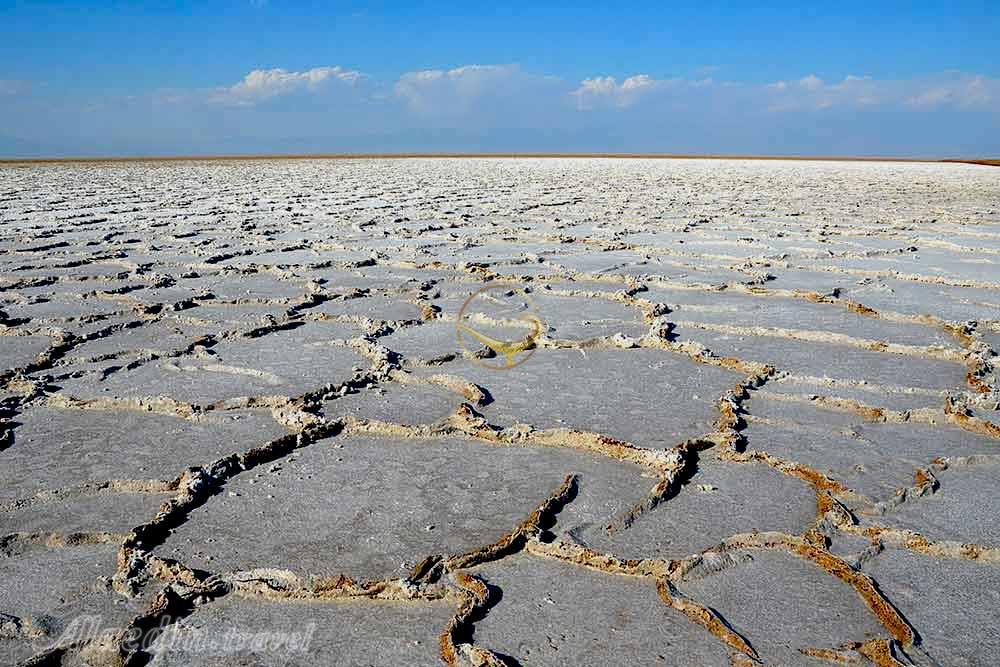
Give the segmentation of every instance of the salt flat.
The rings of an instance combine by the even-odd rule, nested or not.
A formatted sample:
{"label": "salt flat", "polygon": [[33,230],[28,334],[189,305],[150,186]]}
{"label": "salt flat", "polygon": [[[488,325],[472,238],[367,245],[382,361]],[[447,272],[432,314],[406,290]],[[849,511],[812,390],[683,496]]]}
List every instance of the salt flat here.
{"label": "salt flat", "polygon": [[[448,158],[0,165],[0,663],[42,665],[464,665],[993,665],[999,650],[1000,387],[995,367],[1000,339],[1000,170],[963,164],[717,160]],[[458,328],[467,299],[494,283],[532,303],[545,327],[521,365],[495,370],[487,349],[464,344]],[[309,634],[306,644],[207,647],[203,640],[231,631]],[[80,618],[99,618],[100,632],[73,632]]]}

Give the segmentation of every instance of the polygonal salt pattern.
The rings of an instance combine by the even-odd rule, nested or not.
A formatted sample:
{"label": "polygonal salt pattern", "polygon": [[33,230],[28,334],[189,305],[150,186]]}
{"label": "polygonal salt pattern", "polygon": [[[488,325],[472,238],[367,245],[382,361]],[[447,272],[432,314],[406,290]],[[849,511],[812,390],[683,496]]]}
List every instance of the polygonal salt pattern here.
{"label": "polygonal salt pattern", "polygon": [[[995,517],[1000,419],[996,353],[1000,352],[1000,182],[989,168],[958,164],[788,161],[472,158],[468,159],[136,162],[0,165],[0,663],[107,665],[511,664],[790,665],[846,664],[987,665],[1000,648],[995,619],[1000,533]],[[545,336],[525,363],[503,371],[485,368],[484,349],[463,349],[454,326],[466,297],[495,281],[527,290],[546,325]],[[312,628],[303,651],[264,641]],[[79,619],[96,618],[89,635],[59,644]]]}

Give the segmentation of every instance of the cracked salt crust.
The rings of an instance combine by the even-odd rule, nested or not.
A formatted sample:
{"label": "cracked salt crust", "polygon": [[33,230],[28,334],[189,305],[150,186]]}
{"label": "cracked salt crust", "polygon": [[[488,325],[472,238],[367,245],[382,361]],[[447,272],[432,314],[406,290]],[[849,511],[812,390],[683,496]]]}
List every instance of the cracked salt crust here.
{"label": "cracked salt crust", "polygon": [[[164,620],[185,632],[222,632],[236,624],[273,630],[322,619],[308,661],[389,664],[851,664],[980,665],[999,650],[991,594],[1000,556],[995,520],[1000,324],[1000,186],[992,170],[969,165],[586,159],[449,159],[48,165],[0,169],[0,647],[0,660],[68,665],[187,664],[196,659],[163,645],[136,654],[122,640],[129,629],[146,636]],[[549,327],[530,362],[504,373],[482,369],[457,346],[453,322],[466,295],[498,279],[530,288]],[[103,613],[109,634],[49,651],[37,644],[39,628],[55,633],[80,612]],[[284,659],[242,652],[233,661]]]}

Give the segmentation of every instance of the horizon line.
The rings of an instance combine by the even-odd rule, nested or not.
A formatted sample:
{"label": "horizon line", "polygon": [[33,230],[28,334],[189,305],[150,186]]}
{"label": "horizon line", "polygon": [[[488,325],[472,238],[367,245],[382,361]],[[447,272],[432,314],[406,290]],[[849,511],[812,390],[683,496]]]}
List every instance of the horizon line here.
{"label": "horizon line", "polygon": [[594,152],[370,152],[366,153],[286,153],[117,156],[16,157],[0,157],[0,165],[15,164],[98,163],[216,161],[308,160],[422,159],[455,158],[569,158],[715,160],[827,161],[862,162],[944,163],[974,164],[988,166],[1000,166],[1000,160],[981,158],[947,158],[886,156],[790,155],[662,153]]}

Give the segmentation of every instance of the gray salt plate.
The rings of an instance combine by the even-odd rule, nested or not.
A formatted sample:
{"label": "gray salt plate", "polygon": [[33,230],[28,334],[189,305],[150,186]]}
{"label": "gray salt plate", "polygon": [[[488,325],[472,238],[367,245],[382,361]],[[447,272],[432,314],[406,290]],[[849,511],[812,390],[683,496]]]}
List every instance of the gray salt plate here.
{"label": "gray salt plate", "polygon": [[27,366],[35,361],[39,355],[47,350],[54,342],[47,336],[0,336],[0,355],[2,370],[11,370]]}
{"label": "gray salt plate", "polygon": [[851,382],[935,390],[964,390],[966,368],[957,362],[864,350],[846,345],[791,340],[776,336],[761,336],[717,333],[679,324],[673,331],[678,342],[690,341],[700,343],[719,356],[730,356],[774,365],[779,371],[785,371],[798,376],[829,378]]}
{"label": "gray salt plate", "polygon": [[996,611],[1000,606],[1000,573],[995,567],[962,560],[938,559],[903,550],[889,549],[864,566],[863,571],[878,582],[881,589],[921,635],[921,648],[909,651],[920,664],[937,664],[961,667],[977,667],[990,663],[986,656],[994,655],[1000,648],[1000,636],[996,624]]}
{"label": "gray salt plate", "polygon": [[[247,396],[296,396],[350,379],[356,369],[365,369],[371,364],[358,353],[342,344],[330,344],[342,340],[345,329],[341,326],[324,327],[322,323],[311,323],[257,337],[234,337],[221,341],[208,352],[152,361],[133,369],[125,367],[103,378],[89,376],[60,382],[64,391],[79,398],[165,396],[178,400],[202,404]],[[296,349],[295,355],[287,354],[291,349]]]}
{"label": "gray salt plate", "polygon": [[287,667],[319,667],[334,664],[357,665],[434,665],[439,663],[437,637],[455,611],[447,602],[402,602],[342,601],[305,604],[300,601],[279,602],[231,597],[200,608],[156,641],[151,649],[150,667],[181,667],[204,661],[220,667],[240,667],[280,665]]}
{"label": "gray salt plate", "polygon": [[889,637],[887,632],[852,588],[811,563],[782,552],[752,551],[749,559],[711,576],[681,583],[678,587],[684,594],[713,609],[752,645],[766,665],[820,665],[829,663],[804,656],[801,649],[832,649],[850,641],[862,642],[875,637]]}
{"label": "gray salt plate", "polygon": [[301,574],[332,575],[343,574],[362,580],[404,575],[427,555],[458,555],[494,543],[525,519],[539,504],[560,489],[569,473],[579,475],[578,499],[568,509],[576,522],[603,524],[639,500],[656,481],[645,477],[641,468],[596,455],[552,448],[510,447],[457,438],[406,439],[338,436],[297,451],[293,459],[241,474],[191,514],[158,551],[164,555],[210,571],[223,572],[261,567],[284,567]]}
{"label": "gray salt plate", "polygon": [[116,480],[171,480],[187,467],[206,465],[229,454],[247,451],[287,432],[265,412],[235,411],[208,415],[196,421],[130,410],[83,410],[38,407],[27,409],[14,417],[14,442],[0,453],[0,468],[6,481],[0,492],[0,503],[28,497],[43,491]]}
{"label": "gray salt plate", "polygon": [[104,544],[48,550],[40,549],[10,557],[0,557],[0,609],[2,613],[16,618],[22,631],[11,637],[0,635],[0,659],[6,664],[18,664],[57,644],[64,635],[72,637],[74,622],[87,623],[94,619],[99,630],[117,630],[123,628],[144,609],[147,600],[123,598],[109,589],[109,579],[116,567],[117,545]]}
{"label": "gray salt plate", "polygon": [[[996,440],[949,425],[935,427],[918,423],[871,423],[852,413],[822,409],[814,406],[755,398],[748,403],[749,424],[745,432],[749,449],[765,452],[782,460],[802,463],[840,482],[874,502],[891,500],[897,490],[915,485],[916,470],[929,468],[937,457],[988,455],[996,451]],[[920,505],[914,500],[913,510],[930,509],[936,505]],[[976,471],[979,468],[963,467],[955,475]]]}
{"label": "gray salt plate", "polygon": [[652,581],[612,575],[542,558],[517,556],[478,568],[475,573],[502,591],[502,596],[483,621],[476,624],[475,644],[528,665],[607,664],[651,665],[727,665],[729,650],[708,632],[662,602]]}
{"label": "gray salt plate", "polygon": [[433,424],[444,420],[462,403],[466,401],[464,397],[440,386],[425,384],[404,385],[397,382],[389,382],[324,401],[323,414],[331,419],[350,416],[357,419],[372,420],[407,425]]}
{"label": "gray salt plate", "polygon": [[693,474],[668,501],[642,515],[627,530],[609,531],[604,526],[587,523],[575,523],[569,511],[559,516],[556,530],[572,540],[623,558],[682,558],[710,548],[734,534],[758,531],[777,531],[795,535],[807,530],[816,518],[816,496],[812,488],[800,480],[780,473],[758,463],[743,464],[719,462],[710,450],[695,459]]}
{"label": "gray salt plate", "polygon": [[[525,423],[540,429],[569,428],[600,433],[644,447],[662,449],[684,440],[711,432],[717,416],[716,400],[744,377],[740,374],[710,365],[696,363],[686,356],[660,350],[630,349],[623,350],[540,350],[524,363],[509,370],[492,370],[467,361],[444,364],[431,370],[459,376],[487,389],[494,401],[481,409],[491,422],[501,425]],[[419,374],[431,374],[420,369]]]}

